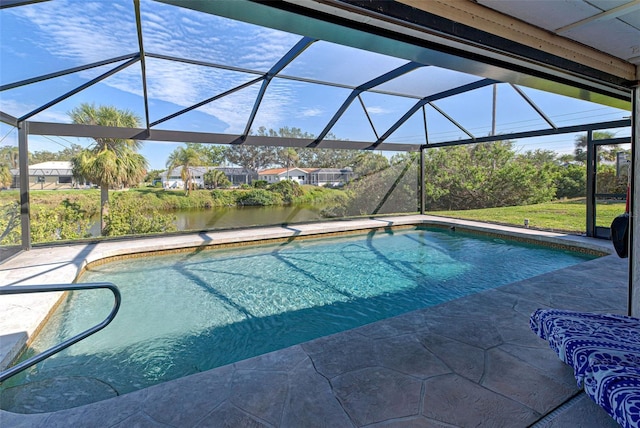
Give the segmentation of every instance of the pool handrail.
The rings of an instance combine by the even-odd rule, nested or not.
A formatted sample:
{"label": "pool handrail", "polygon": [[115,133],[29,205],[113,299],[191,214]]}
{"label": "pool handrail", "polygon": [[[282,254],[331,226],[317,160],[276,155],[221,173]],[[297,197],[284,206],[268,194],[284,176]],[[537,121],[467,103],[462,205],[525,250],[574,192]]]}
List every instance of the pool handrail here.
{"label": "pool handrail", "polygon": [[27,285],[21,286],[8,286],[0,287],[0,295],[8,295],[28,293],[66,291],[100,289],[108,289],[113,293],[115,301],[112,309],[108,316],[100,323],[40,353],[5,370],[0,372],[0,383],[20,372],[57,353],[95,333],[107,326],[115,317],[119,309],[121,301],[121,295],[119,289],[113,283],[107,282],[95,282],[93,283],[57,284]]}

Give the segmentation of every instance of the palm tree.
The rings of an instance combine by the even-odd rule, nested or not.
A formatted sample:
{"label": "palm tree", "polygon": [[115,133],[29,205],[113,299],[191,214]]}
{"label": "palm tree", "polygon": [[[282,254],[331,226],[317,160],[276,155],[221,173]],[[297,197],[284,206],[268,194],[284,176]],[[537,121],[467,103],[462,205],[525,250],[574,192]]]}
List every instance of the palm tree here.
{"label": "palm tree", "polygon": [[[106,138],[94,137],[95,145],[81,151],[71,159],[74,176],[83,178],[99,186],[101,190],[100,211],[101,232],[105,229],[104,219],[108,209],[108,189],[131,185],[138,182],[145,176],[148,165],[147,160],[136,151],[143,145],[140,141],[129,139]],[[140,126],[140,118],[133,112],[126,110],[120,110],[111,106],[96,106],[92,104],[84,103],[70,111],[69,115],[74,123],[91,125],[127,127],[134,128]]]}
{"label": "palm tree", "polygon": [[166,165],[169,173],[178,167],[181,167],[181,177],[184,183],[184,187],[186,195],[189,196],[190,191],[194,184],[192,178],[191,168],[195,166],[201,166],[205,161],[200,151],[188,144],[186,147],[178,147],[168,157]]}
{"label": "palm tree", "polygon": [[0,149],[0,163],[8,165],[9,168],[15,169],[19,168],[19,151],[18,147],[12,146],[5,146]]}
{"label": "palm tree", "polygon": [[[587,134],[576,135],[574,152],[576,161],[586,162],[587,158]],[[619,149],[619,145],[611,144],[612,148],[608,150],[601,147],[597,152],[599,161],[604,160],[615,160],[615,151]],[[610,139],[614,137],[616,134],[608,131],[594,131],[592,137],[595,140]]]}
{"label": "palm tree", "polygon": [[286,175],[287,181],[289,178],[289,172],[290,166],[294,166],[299,161],[299,157],[295,149],[289,147],[284,149],[283,149],[281,153],[281,157],[285,164],[286,168]]}
{"label": "palm tree", "polygon": [[19,165],[18,161],[19,157],[18,153],[19,153],[18,147],[12,146],[5,146],[0,149],[0,188],[10,187],[13,181],[13,176],[10,170],[13,169],[18,169]]}
{"label": "palm tree", "polygon": [[6,188],[10,187],[13,181],[13,176],[8,165],[4,163],[0,163],[0,189]]}
{"label": "palm tree", "polygon": [[231,184],[229,180],[224,172],[220,170],[213,169],[208,171],[203,175],[204,183],[211,186],[215,189],[223,186],[227,186]]}

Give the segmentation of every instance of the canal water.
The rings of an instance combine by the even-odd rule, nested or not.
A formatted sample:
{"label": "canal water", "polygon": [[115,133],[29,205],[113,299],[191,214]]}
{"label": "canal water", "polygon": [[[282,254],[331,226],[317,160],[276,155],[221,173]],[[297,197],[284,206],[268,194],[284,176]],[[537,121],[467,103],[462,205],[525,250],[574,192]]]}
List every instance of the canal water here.
{"label": "canal water", "polygon": [[[218,207],[204,209],[177,211],[168,214],[176,216],[175,223],[178,231],[198,231],[212,229],[223,229],[256,226],[289,223],[296,223],[321,220],[326,218],[321,214],[322,206],[312,206],[296,205],[294,206],[280,206]],[[100,223],[97,216],[90,230],[91,236],[100,236]]]}
{"label": "canal water", "polygon": [[211,209],[182,211],[175,212],[176,218],[176,224],[179,231],[194,230],[202,230],[216,228],[232,228],[286,223],[295,223],[319,220],[324,218],[321,213],[321,207],[316,207],[296,205],[292,206],[250,207],[216,207]]}

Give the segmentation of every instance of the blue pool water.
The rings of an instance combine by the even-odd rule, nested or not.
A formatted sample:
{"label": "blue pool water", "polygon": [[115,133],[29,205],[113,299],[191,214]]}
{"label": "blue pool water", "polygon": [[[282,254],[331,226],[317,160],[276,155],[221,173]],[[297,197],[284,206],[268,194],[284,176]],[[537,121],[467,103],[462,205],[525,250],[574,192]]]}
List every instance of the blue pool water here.
{"label": "blue pool water", "polygon": [[[122,291],[122,306],[116,319],[104,330],[6,382],[1,407],[12,411],[31,412],[54,410],[49,391],[59,388],[66,393],[55,406],[69,407],[132,391],[316,338],[530,277],[592,259],[591,256],[444,230],[406,229],[335,238],[287,242],[287,243],[131,259],[95,266],[83,275],[80,282],[109,281],[115,283]],[[112,305],[112,295],[104,289],[71,293],[32,345],[29,352],[40,351],[105,319]],[[75,394],[73,385],[83,392]]]}

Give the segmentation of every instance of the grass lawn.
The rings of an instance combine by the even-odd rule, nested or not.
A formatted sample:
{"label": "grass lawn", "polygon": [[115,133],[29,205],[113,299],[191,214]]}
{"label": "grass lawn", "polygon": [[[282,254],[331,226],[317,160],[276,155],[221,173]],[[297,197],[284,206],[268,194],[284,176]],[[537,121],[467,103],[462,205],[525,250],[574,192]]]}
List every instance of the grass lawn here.
{"label": "grass lawn", "polygon": [[[518,206],[458,211],[432,211],[427,214],[464,219],[519,226],[524,226],[524,219],[528,219],[530,228],[541,229],[560,232],[585,233],[586,229],[586,204],[584,198],[570,200],[523,206]],[[609,227],[613,219],[624,212],[625,202],[616,202],[612,203],[600,203],[596,204],[597,226]]]}

